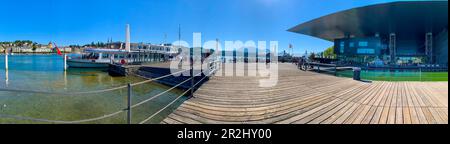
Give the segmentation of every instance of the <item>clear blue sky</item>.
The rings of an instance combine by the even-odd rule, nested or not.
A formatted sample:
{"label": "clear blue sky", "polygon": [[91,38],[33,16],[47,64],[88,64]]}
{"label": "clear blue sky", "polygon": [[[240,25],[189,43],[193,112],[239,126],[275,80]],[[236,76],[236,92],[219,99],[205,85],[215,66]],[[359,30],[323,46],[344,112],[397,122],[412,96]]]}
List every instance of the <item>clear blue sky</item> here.
{"label": "clear blue sky", "polygon": [[164,42],[164,35],[167,34],[167,42],[172,42],[178,39],[178,24],[182,26],[182,39],[191,43],[193,32],[201,32],[204,40],[213,40],[218,38],[222,41],[227,40],[239,40],[243,41],[252,40],[256,41],[261,40],[269,41],[274,40],[279,41],[280,51],[288,47],[290,42],[294,45],[295,53],[304,53],[305,50],[319,52],[333,44],[324,40],[285,31],[292,27],[315,18],[346,9],[373,4],[389,2],[391,0],[37,0],[0,0],[1,5],[0,10],[0,41],[30,40],[45,44],[50,41],[55,42],[59,45],[80,44],[101,41],[106,42],[108,38],[112,37],[114,41],[125,41],[125,24],[131,24],[131,42],[144,42],[158,44]]}

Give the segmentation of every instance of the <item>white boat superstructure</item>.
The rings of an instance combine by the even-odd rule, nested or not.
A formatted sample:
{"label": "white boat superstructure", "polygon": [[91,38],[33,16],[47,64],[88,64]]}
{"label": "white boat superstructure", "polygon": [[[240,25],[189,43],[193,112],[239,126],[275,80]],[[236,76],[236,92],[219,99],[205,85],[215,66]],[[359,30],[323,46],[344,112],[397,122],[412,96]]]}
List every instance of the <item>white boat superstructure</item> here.
{"label": "white boat superstructure", "polygon": [[[130,27],[128,23],[126,26],[126,45],[125,50],[121,49],[107,49],[91,48],[85,49],[85,52],[79,57],[73,58],[69,57],[67,61],[67,65],[70,67],[83,68],[104,68],[109,67],[109,64],[117,63],[121,63],[123,64],[133,62],[135,62],[128,58],[132,58],[131,53],[133,53],[130,48]],[[115,59],[119,59],[119,61],[117,60]]]}
{"label": "white boat superstructure", "polygon": [[155,62],[168,60],[171,56],[176,54],[170,48],[163,46],[149,45],[145,47],[140,47],[131,49],[130,36],[130,27],[127,23],[126,28],[126,32],[125,49],[121,49],[123,44],[121,43],[120,49],[115,49],[89,48],[85,49],[81,56],[77,57],[68,57],[67,62],[68,67],[86,68],[104,68],[109,67],[109,64],[137,64],[145,62]]}
{"label": "white boat superstructure", "polygon": [[127,52],[126,50],[114,49],[86,49],[84,53],[81,56],[77,57],[69,57],[67,60],[67,64],[69,67],[82,68],[105,68],[109,66],[109,64],[116,63],[127,63],[134,62],[134,61],[128,58],[128,55],[133,52]]}

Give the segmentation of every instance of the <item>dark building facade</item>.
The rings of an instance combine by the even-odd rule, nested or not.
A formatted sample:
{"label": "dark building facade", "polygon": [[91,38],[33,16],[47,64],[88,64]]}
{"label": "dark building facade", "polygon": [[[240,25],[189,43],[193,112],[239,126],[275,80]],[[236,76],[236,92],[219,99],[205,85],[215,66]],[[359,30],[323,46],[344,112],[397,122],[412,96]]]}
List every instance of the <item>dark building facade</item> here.
{"label": "dark building facade", "polygon": [[318,18],[289,29],[292,32],[308,35],[330,41],[334,42],[334,52],[337,54],[340,61],[349,61],[359,63],[372,63],[377,62],[383,65],[407,65],[430,64],[444,65],[448,66],[448,1],[416,1],[414,2],[396,2],[366,6],[343,11]]}

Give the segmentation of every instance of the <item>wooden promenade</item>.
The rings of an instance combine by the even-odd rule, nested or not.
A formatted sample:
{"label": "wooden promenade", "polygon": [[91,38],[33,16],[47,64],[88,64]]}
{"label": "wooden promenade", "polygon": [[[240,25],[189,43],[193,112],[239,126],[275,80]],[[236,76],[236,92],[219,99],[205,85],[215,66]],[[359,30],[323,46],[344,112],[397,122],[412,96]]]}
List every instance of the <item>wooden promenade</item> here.
{"label": "wooden promenade", "polygon": [[300,124],[423,124],[448,124],[448,82],[380,82],[376,81],[370,83],[355,81],[349,78],[341,78],[333,76],[297,70],[295,65],[289,64],[279,64],[279,78],[278,83],[275,87],[267,88],[258,87],[260,77],[225,77],[217,76],[213,77],[194,94],[195,98],[186,101],[160,123],[178,124],[183,123],[196,124],[201,123],[240,124],[247,123],[256,124],[265,123],[287,124],[291,123]]}

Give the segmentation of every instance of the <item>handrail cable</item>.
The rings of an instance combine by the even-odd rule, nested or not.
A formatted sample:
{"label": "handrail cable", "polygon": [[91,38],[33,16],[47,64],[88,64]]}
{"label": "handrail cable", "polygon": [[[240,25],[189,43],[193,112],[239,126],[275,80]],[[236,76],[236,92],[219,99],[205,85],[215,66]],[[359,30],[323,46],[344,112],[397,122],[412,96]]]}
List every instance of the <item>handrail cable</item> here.
{"label": "handrail cable", "polygon": [[127,110],[124,109],[113,113],[112,113],[98,117],[86,119],[72,121],[54,120],[45,119],[39,118],[34,118],[21,116],[13,115],[4,114],[0,114],[0,117],[12,118],[17,119],[28,120],[42,122],[56,123],[67,124],[71,124],[87,122],[99,120],[111,117],[121,113]]}
{"label": "handrail cable", "polygon": [[[190,79],[187,79],[176,85],[169,89],[154,96],[150,98],[140,102],[130,107],[133,108],[137,107],[139,106],[158,97],[170,91],[186,82],[192,79],[193,78],[188,78]],[[198,74],[196,75],[197,77],[198,75]],[[200,74],[202,73],[198,73]]]}
{"label": "handrail cable", "polygon": [[[80,92],[53,92],[43,91],[29,90],[11,89],[0,88],[0,91],[15,92],[30,93],[49,94],[54,94],[69,95],[73,95],[88,94],[92,94],[106,92],[115,90],[122,89],[127,87],[127,85],[123,85],[125,86],[114,87],[116,88],[111,88],[107,89],[90,91]],[[187,71],[189,70],[183,70],[185,71],[180,71],[172,74],[168,74],[160,77],[147,80],[140,82],[138,82],[131,85],[134,86],[146,83],[164,78],[169,76]]]}
{"label": "handrail cable", "polygon": [[190,88],[188,89],[180,95],[174,100],[164,107],[155,113],[151,115],[151,116],[140,122],[139,123],[139,124],[143,124],[154,117],[155,116],[170,106],[174,103],[180,98],[183,96],[193,88]]}
{"label": "handrail cable", "polygon": [[[78,120],[73,121],[53,120],[38,118],[27,117],[14,115],[4,114],[0,114],[0,117],[12,118],[17,119],[28,120],[42,122],[57,123],[70,124],[88,122],[99,120],[112,117],[128,110],[126,108],[115,112],[105,115],[93,118]],[[92,91],[83,92],[71,93],[48,92],[42,91],[24,90],[6,89],[0,88],[0,91],[17,92],[35,93],[48,94],[82,94],[97,93],[109,91],[124,88],[128,86],[126,85],[127,86],[122,86],[114,88],[102,90]],[[190,78],[176,85],[171,88],[152,97],[146,100],[140,102],[132,106],[131,108],[134,108],[154,99],[171,90],[192,79],[193,78]],[[140,124],[144,123],[152,118],[171,105],[184,95],[193,88],[191,87],[173,101],[145,120],[141,122],[140,123]],[[134,86],[137,85],[149,82],[170,76],[171,75],[181,73],[189,70],[183,70],[185,71],[180,71],[175,73],[152,79],[151,79],[133,84]],[[207,76],[203,78],[195,84],[194,83],[194,87],[204,80]],[[203,73],[198,73],[196,76]]]}
{"label": "handrail cable", "polygon": [[[183,96],[193,88],[193,87],[191,87],[182,94],[180,95],[175,99],[167,105],[155,113],[151,115],[151,116],[140,122],[139,123],[139,124],[143,124],[154,117],[155,116],[170,106]],[[195,84],[194,83],[194,87],[198,85],[201,82],[206,78],[206,76],[203,78]]]}
{"label": "handrail cable", "polygon": [[[103,119],[111,117],[119,114],[125,111],[126,111],[126,109],[122,109],[122,110],[117,111],[109,114],[98,117],[86,119],[79,120],[73,121],[52,120],[47,119],[35,118],[27,117],[12,115],[0,114],[0,117],[4,117],[11,118],[26,120],[38,121],[42,122],[59,123],[71,124],[72,123],[80,123],[94,121]],[[150,98],[146,100],[140,102],[132,106],[131,108],[134,108],[143,104],[160,96],[171,90],[192,79],[193,78],[190,78],[173,87]]]}
{"label": "handrail cable", "polygon": [[[18,119],[35,121],[42,122],[56,123],[69,124],[79,123],[88,122],[99,120],[112,117],[128,110],[125,109],[123,109],[109,114],[93,118],[79,120],[73,121],[54,120],[53,120],[38,118],[27,117],[14,115],[0,114],[0,117],[4,117]],[[146,100],[140,102],[132,106],[131,108],[134,108],[143,104],[158,97],[171,90],[192,79],[193,78],[190,78],[176,85],[171,88],[152,97]],[[202,73],[200,73],[195,76],[197,76]],[[201,80],[202,81],[204,78]]]}

